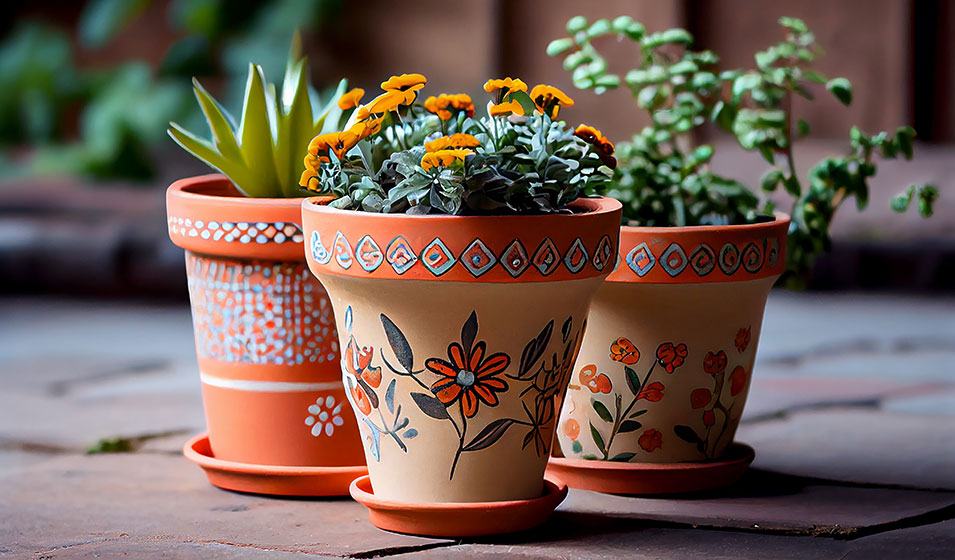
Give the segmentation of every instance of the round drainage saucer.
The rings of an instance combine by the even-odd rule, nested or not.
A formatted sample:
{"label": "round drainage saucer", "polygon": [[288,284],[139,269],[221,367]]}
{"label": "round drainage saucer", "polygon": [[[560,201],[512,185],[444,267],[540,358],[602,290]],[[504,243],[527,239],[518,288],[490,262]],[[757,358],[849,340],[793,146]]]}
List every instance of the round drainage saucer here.
{"label": "round drainage saucer", "polygon": [[367,474],[366,466],[321,467],[280,466],[249,464],[218,459],[213,456],[207,433],[201,433],[184,444],[183,453],[187,459],[203,468],[211,484],[223,489],[251,493],[288,496],[347,496],[350,484],[354,479]]}
{"label": "round drainage saucer", "polygon": [[369,476],[362,476],[351,483],[350,490],[351,496],[369,509],[369,519],[372,524],[381,529],[395,532],[422,536],[441,537],[474,537],[522,531],[543,524],[569,492],[565,483],[548,478],[544,479],[544,494],[538,498],[512,501],[457,503],[410,503],[386,500],[375,497]]}
{"label": "round drainage saucer", "polygon": [[753,447],[740,443],[732,443],[722,457],[712,461],[673,463],[632,463],[550,457],[546,473],[565,482],[569,487],[607,493],[635,495],[670,494],[696,492],[728,486],[738,480],[755,458]]}

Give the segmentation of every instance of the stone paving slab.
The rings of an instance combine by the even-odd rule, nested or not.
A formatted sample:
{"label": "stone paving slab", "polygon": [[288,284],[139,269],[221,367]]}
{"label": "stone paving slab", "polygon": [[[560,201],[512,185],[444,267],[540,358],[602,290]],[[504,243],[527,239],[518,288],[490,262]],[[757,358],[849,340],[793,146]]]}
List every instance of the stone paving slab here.
{"label": "stone paving slab", "polygon": [[138,453],[59,457],[35,465],[21,473],[0,473],[0,500],[5,519],[0,525],[0,544],[11,553],[30,554],[70,546],[88,545],[95,549],[97,542],[108,541],[114,550],[123,550],[117,539],[130,537],[138,546],[151,541],[176,542],[173,552],[183,543],[218,544],[228,547],[337,556],[371,554],[377,551],[401,551],[403,547],[419,547],[448,541],[399,535],[377,530],[367,522],[367,509],[349,499],[278,499],[223,491],[209,485],[202,471],[179,456]]}
{"label": "stone paving slab", "polygon": [[901,529],[873,535],[852,543],[851,549],[846,556],[846,560],[897,560],[901,558],[916,558],[930,560],[951,560],[955,551],[955,519],[921,526]]}
{"label": "stone paving slab", "polygon": [[955,490],[955,416],[920,416],[872,410],[846,409],[797,413],[785,418],[741,425],[736,438],[753,446],[757,451],[754,467],[797,475],[860,483],[895,485],[922,488],[941,488]]}

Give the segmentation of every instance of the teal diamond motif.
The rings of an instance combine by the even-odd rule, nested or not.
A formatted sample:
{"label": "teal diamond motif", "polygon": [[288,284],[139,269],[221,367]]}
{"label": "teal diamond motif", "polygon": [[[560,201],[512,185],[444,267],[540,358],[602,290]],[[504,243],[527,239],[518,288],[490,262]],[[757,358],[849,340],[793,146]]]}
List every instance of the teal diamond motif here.
{"label": "teal diamond motif", "polygon": [[473,276],[478,277],[484,274],[496,264],[497,260],[495,256],[480,239],[475,239],[464,251],[461,255],[461,263],[470,271]]}
{"label": "teal diamond motif", "polygon": [[436,276],[441,276],[454,266],[456,260],[451,252],[439,238],[435,238],[421,251],[420,260],[424,266]]}

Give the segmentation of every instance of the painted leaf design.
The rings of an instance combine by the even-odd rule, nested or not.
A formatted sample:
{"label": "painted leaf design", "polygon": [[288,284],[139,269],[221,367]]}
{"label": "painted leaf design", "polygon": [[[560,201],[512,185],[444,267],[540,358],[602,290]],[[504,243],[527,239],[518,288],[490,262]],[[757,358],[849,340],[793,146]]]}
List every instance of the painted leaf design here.
{"label": "painted leaf design", "polygon": [[605,445],[602,437],[599,432],[592,423],[589,423],[592,437],[595,443],[602,453],[606,454],[604,449]]}
{"label": "painted leaf design", "polygon": [[572,444],[572,449],[574,453],[579,453],[582,451],[582,447],[581,443],[577,440],[574,440]]}
{"label": "painted leaf design", "polygon": [[373,389],[361,378],[357,378],[357,382],[362,388],[366,394],[373,408],[377,409],[380,403],[377,395]]}
{"label": "painted leaf design", "polygon": [[562,341],[566,343],[568,339],[572,326],[573,321],[572,320],[572,316],[569,316],[563,324],[561,328],[562,336]]}
{"label": "painted leaf design", "polygon": [[490,446],[499,440],[514,423],[515,419],[506,418],[493,421],[489,424],[473,439],[467,445],[462,448],[462,451],[476,451],[484,449]]}
{"label": "painted leaf design", "polygon": [[629,367],[625,367],[626,378],[627,384],[632,394],[637,395],[641,387],[641,384],[638,376],[636,372],[633,368]]}
{"label": "painted leaf design", "polygon": [[627,462],[631,460],[635,455],[635,453],[629,452],[622,452],[614,456],[609,459],[610,461],[621,462]]}
{"label": "painted leaf design", "polygon": [[633,419],[643,415],[647,413],[648,411],[647,409],[643,409],[635,412],[630,415],[629,418]]}
{"label": "painted leaf design", "polygon": [[478,322],[476,312],[472,311],[468,319],[462,327],[461,338],[462,344],[464,349],[465,355],[469,355],[478,330]]}
{"label": "painted leaf design", "polygon": [[418,431],[414,428],[410,428],[403,433],[402,436],[403,437],[407,439],[411,439],[417,436],[418,435]]}
{"label": "painted leaf design", "polygon": [[634,420],[627,420],[622,423],[618,433],[626,433],[635,431],[641,428],[642,424],[639,422]]}
{"label": "painted leaf design", "polygon": [[543,355],[551,336],[554,324],[552,319],[542,330],[537,337],[529,342],[525,347],[522,353],[518,374],[518,378],[523,378],[530,370],[537,361]]}
{"label": "painted leaf design", "polygon": [[703,442],[698,434],[691,427],[684,425],[676,425],[674,428],[674,433],[683,440],[689,443],[699,445]]}
{"label": "painted leaf design", "polygon": [[429,417],[440,420],[448,419],[450,418],[446,408],[438,399],[430,395],[423,393],[411,393],[411,397],[420,410]]}
{"label": "painted leaf design", "polygon": [[395,413],[394,405],[394,401],[396,386],[396,379],[392,379],[386,391],[385,395],[385,399],[386,405],[390,413]]}
{"label": "painted leaf design", "polygon": [[406,338],[399,328],[385,315],[381,313],[380,318],[390,345],[400,364],[408,371],[412,371],[414,361],[412,349]]}
{"label": "painted leaf design", "polygon": [[606,422],[614,422],[613,417],[605,405],[601,402],[595,399],[592,399],[592,406],[600,418]]}

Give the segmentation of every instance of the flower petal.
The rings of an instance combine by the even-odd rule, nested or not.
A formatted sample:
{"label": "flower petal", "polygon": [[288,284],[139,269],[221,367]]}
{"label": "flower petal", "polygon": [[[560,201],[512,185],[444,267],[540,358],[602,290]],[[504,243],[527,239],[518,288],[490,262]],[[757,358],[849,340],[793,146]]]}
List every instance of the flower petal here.
{"label": "flower petal", "polygon": [[441,359],[437,358],[431,358],[425,361],[425,367],[429,370],[437,374],[446,376],[452,378],[456,378],[458,372],[458,368],[455,368],[453,364],[448,363]]}

